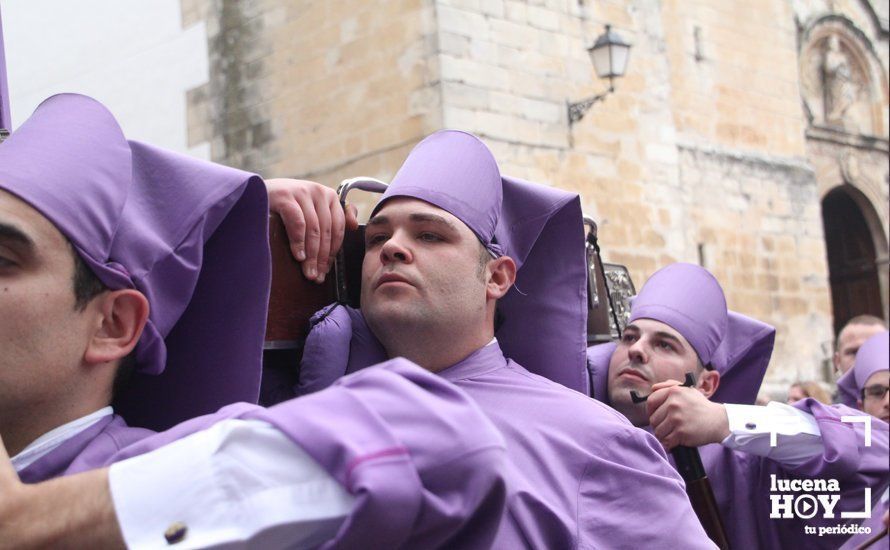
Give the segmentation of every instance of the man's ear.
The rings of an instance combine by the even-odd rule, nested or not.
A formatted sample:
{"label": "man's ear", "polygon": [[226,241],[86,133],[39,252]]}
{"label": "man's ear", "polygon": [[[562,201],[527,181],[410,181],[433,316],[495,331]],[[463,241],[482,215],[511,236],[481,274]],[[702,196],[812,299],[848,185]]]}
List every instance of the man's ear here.
{"label": "man's ear", "polygon": [[149,313],[148,299],[140,291],[129,289],[106,292],[95,298],[96,323],[84,354],[84,361],[89,364],[99,364],[117,360],[123,358],[133,350],[138,342],[147,321]]}
{"label": "man's ear", "polygon": [[517,271],[515,262],[509,256],[503,256],[489,261],[487,268],[489,275],[486,284],[486,297],[489,299],[498,299],[504,296],[515,281]]}
{"label": "man's ear", "polygon": [[840,356],[839,351],[835,351],[832,356],[832,360],[835,372],[839,375],[840,375],[844,374],[840,371]]}
{"label": "man's ear", "polygon": [[864,405],[862,400],[858,399],[857,400],[857,409],[861,411],[864,411],[863,407]]}
{"label": "man's ear", "polygon": [[697,387],[706,397],[710,398],[716,391],[719,386],[720,380],[720,374],[715,370],[710,370],[704,369],[700,375]]}

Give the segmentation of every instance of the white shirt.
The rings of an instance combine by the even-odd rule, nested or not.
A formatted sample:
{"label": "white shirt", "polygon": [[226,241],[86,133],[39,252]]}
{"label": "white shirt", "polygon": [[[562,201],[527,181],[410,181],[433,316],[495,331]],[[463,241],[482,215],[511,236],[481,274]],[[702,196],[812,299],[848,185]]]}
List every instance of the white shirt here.
{"label": "white shirt", "polygon": [[[820,429],[816,420],[811,414],[786,404],[771,401],[767,406],[725,404],[729,425],[730,435],[722,441],[723,445],[729,448],[769,458],[791,467],[798,466],[810,459],[823,453],[823,446]],[[776,433],[776,446],[771,445],[771,433]]]}
{"label": "white shirt", "polygon": [[342,522],[352,510],[354,498],[316,462],[283,433],[263,421],[230,419],[144,455],[113,464],[110,469],[109,480],[114,507],[126,544],[134,548],[170,548],[163,534],[177,521],[187,528],[185,537],[175,548],[312,548],[335,536]]}
{"label": "white shirt", "polygon": [[113,407],[107,406],[97,411],[62,425],[44,434],[35,440],[19,453],[10,459],[16,472],[20,472],[33,463],[58,447],[63,443],[91,426],[106,416],[113,414]]}

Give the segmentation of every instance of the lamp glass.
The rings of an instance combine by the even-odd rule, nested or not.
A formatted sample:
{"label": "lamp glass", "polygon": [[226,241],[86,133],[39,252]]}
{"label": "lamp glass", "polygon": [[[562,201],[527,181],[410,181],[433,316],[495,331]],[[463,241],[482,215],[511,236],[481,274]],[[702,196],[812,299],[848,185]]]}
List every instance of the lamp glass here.
{"label": "lamp glass", "polygon": [[624,75],[626,69],[629,56],[630,46],[625,44],[612,44],[609,49],[610,50],[611,66],[613,73],[611,76],[620,77]]}
{"label": "lamp glass", "polygon": [[612,57],[610,54],[610,44],[604,44],[602,45],[597,45],[589,50],[590,56],[596,73],[599,78],[607,78],[612,75]]}

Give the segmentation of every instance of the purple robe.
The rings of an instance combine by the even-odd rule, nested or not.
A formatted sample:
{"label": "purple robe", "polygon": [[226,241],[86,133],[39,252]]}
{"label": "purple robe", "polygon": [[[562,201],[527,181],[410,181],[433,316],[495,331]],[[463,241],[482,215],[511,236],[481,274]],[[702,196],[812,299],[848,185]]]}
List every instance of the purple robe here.
{"label": "purple robe", "polygon": [[[510,461],[507,472],[508,510],[494,543],[495,548],[637,548],[663,545],[710,548],[710,543],[690,507],[681,478],[666,460],[662,449],[654,437],[634,427],[619,413],[584,395],[531,372],[505,357],[498,344],[489,344],[458,363],[437,374],[469,393],[505,437]],[[375,339],[370,346],[365,336],[371,336],[357,311],[339,307],[318,324],[310,334],[302,364],[303,371],[309,373],[315,391],[346,371],[368,372],[367,361],[383,352]],[[343,330],[353,331],[352,347],[342,345]],[[341,342],[340,348],[325,345]],[[646,499],[647,505],[640,507],[640,499]]]}
{"label": "purple robe", "polygon": [[19,472],[20,479],[25,483],[36,483],[56,477],[77,473],[101,467],[107,462],[109,458],[126,447],[154,434],[154,432],[146,429],[127,426],[122,417],[113,414],[104,417],[66,441]]}
{"label": "purple robe", "polygon": [[[782,466],[776,461],[727,448],[717,443],[700,447],[702,461],[710,479],[732,548],[838,548],[851,535],[847,534],[806,534],[805,526],[816,527],[859,524],[862,520],[841,518],[841,511],[859,512],[864,510],[864,488],[871,487],[871,503],[876,505],[888,482],[888,425],[876,419],[872,424],[872,446],[864,447],[863,425],[839,422],[842,415],[861,415],[861,412],[841,406],[828,406],[809,398],[794,405],[814,415],[820,428],[825,449],[822,454],[797,467]],[[837,479],[840,486],[841,497],[834,511],[835,518],[822,518],[820,512],[812,519],[790,518],[770,518],[771,474],[778,479]]]}
{"label": "purple robe", "polygon": [[503,513],[506,494],[503,438],[471,399],[461,390],[401,358],[341,379],[325,390],[266,409],[243,402],[225,407],[216,414],[198,417],[128,447],[106,460],[107,464],[146,453],[229,418],[263,420],[273,425],[303,449],[355,497],[354,508],[336,536],[323,548],[490,548]]}
{"label": "purple robe", "polygon": [[528,371],[513,361],[506,359],[497,344],[490,344],[438,374],[464,390],[476,401],[505,437],[511,464],[508,470],[509,511],[502,524],[495,544],[496,548],[652,548],[657,547],[710,548],[711,544],[690,507],[681,478],[665,459],[663,450],[654,437],[634,427],[619,413],[575,391]]}
{"label": "purple robe", "polygon": [[[445,130],[429,136],[413,149],[374,211],[394,197],[416,198],[450,213],[463,222],[494,257],[509,256],[517,265],[516,285],[496,305],[506,320],[495,332],[498,344],[485,347],[439,374],[470,394],[504,434],[510,459],[507,473],[508,510],[493,546],[500,548],[634,548],[660,546],[712,547],[689,504],[680,479],[653,438],[630,425],[623,417],[587,397],[588,382],[585,370],[586,282],[587,271],[579,196],[501,175],[492,154],[478,138],[462,132]],[[313,392],[343,374],[373,365],[383,350],[356,312],[337,307],[324,315],[310,333],[301,365],[299,392]]]}
{"label": "purple robe", "polygon": [[[886,500],[874,506],[872,512],[871,517],[867,519],[860,525],[868,530],[852,535],[844,544],[840,550],[852,550],[857,549],[874,537],[880,532],[885,530],[883,518],[890,508]],[[890,540],[885,532],[883,537],[870,548],[877,550],[881,548],[887,548],[890,544]]]}

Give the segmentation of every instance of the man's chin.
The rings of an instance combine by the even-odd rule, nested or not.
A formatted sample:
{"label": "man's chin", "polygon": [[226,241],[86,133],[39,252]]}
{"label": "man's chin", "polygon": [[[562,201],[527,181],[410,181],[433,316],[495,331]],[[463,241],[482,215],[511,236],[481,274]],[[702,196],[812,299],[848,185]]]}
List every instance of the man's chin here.
{"label": "man's chin", "polygon": [[369,323],[379,327],[386,327],[391,329],[402,328],[408,325],[415,325],[420,323],[424,318],[423,311],[412,305],[388,300],[377,304],[368,306],[363,310],[365,317]]}
{"label": "man's chin", "polygon": [[609,394],[614,395],[620,392],[627,394],[631,391],[636,391],[642,395],[648,394],[651,387],[651,383],[639,377],[626,375],[628,376],[620,376],[613,380],[609,388]]}

